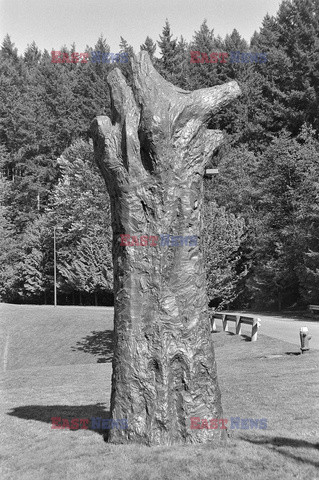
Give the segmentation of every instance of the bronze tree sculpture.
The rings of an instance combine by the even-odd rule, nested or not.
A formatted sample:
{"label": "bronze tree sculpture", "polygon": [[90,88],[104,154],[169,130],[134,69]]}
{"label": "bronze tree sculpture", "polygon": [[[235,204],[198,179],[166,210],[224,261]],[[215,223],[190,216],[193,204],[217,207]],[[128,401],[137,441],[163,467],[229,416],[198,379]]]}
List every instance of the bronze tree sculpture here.
{"label": "bronze tree sculpture", "polygon": [[[221,143],[222,133],[216,130],[206,130],[212,115],[240,95],[240,90],[236,82],[190,92],[176,87],[162,78],[152,65],[147,53],[142,51],[132,62],[133,86],[129,87],[119,69],[114,69],[108,76],[112,105],[112,118],[101,116],[95,119],[91,127],[96,161],[104,178],[110,195],[112,216],[115,312],[114,322],[115,344],[112,381],[111,414],[113,419],[127,418],[128,429],[113,428],[109,433],[109,440],[115,443],[138,442],[150,445],[215,441],[225,435],[224,429],[190,429],[190,417],[222,418],[222,409],[208,315],[202,247],[200,242],[203,193],[203,177],[208,155]],[[196,236],[197,245],[162,246],[159,240],[156,245],[132,246],[121,246],[121,234],[156,236],[163,235]]]}

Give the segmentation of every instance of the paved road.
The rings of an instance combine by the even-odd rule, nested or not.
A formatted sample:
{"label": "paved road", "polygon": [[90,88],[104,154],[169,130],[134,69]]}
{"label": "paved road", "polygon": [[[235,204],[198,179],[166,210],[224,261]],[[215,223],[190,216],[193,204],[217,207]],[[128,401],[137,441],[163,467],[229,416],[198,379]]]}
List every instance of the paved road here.
{"label": "paved road", "polygon": [[[310,348],[319,350],[319,320],[301,320],[297,319],[276,317],[250,313],[249,315],[254,315],[261,319],[261,326],[259,330],[259,333],[296,345],[300,346],[300,341],[299,332],[301,327],[308,327],[309,333],[312,337],[310,341]],[[251,331],[251,328],[242,326],[242,331],[246,333],[246,331]]]}

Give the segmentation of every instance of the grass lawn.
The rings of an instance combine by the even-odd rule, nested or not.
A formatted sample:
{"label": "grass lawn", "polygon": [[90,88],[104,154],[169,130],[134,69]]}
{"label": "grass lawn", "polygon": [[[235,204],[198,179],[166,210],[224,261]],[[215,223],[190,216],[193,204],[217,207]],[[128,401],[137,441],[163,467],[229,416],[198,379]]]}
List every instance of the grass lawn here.
{"label": "grass lawn", "polygon": [[194,445],[152,448],[136,445],[114,445],[105,443],[100,432],[93,430],[51,430],[51,417],[75,418],[107,417],[110,399],[113,310],[105,307],[63,307],[10,305],[0,304],[1,392],[1,462],[0,473],[1,479],[130,479],[134,480],[175,479],[319,479],[319,350],[300,355],[298,347],[260,334],[256,343],[248,342],[246,338],[222,332],[213,334],[225,418],[236,417],[268,420],[268,430],[231,430],[227,445]]}

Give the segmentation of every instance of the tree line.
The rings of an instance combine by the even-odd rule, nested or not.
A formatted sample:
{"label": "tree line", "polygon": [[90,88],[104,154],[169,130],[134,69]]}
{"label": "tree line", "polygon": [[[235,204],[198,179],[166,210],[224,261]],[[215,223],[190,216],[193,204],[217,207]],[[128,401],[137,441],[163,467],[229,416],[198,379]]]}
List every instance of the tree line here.
{"label": "tree line", "polygon": [[[224,130],[225,142],[209,160],[209,166],[218,167],[219,174],[205,181],[204,227],[202,239],[206,261],[209,302],[213,307],[260,308],[291,308],[319,302],[319,47],[319,3],[315,0],[284,0],[275,16],[266,15],[259,32],[255,32],[249,44],[235,30],[224,38],[216,36],[205,20],[189,41],[174,36],[167,20],[157,42],[148,36],[140,49],[147,50],[155,67],[165,79],[186,90],[199,89],[237,80],[244,94],[228,108],[211,119],[210,128]],[[56,228],[59,303],[94,304],[111,304],[112,298],[111,225],[109,199],[105,186],[94,163],[92,143],[87,130],[96,115],[110,115],[110,99],[106,78],[113,68],[120,68],[129,85],[132,73],[130,63],[52,63],[50,51],[41,52],[33,42],[21,56],[8,35],[4,38],[0,51],[0,295],[2,301],[25,303],[53,303],[53,229]],[[267,54],[267,63],[191,63],[191,51],[210,53],[235,51]],[[111,52],[106,39],[101,36],[93,48],[87,46],[85,51]],[[134,54],[133,48],[121,36],[120,53]],[[71,56],[77,49],[74,45],[60,47],[61,52]]]}

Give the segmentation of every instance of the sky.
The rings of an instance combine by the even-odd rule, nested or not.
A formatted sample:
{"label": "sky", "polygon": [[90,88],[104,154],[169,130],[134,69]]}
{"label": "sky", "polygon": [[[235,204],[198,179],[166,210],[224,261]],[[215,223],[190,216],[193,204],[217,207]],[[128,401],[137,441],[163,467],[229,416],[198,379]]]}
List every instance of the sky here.
{"label": "sky", "polygon": [[210,29],[214,29],[214,34],[224,36],[235,28],[248,42],[256,29],[258,32],[265,14],[275,15],[282,0],[0,0],[0,43],[8,33],[21,55],[33,40],[41,50],[59,50],[64,44],[69,48],[74,41],[78,52],[84,51],[87,45],[93,48],[102,33],[114,54],[119,50],[120,36],[125,38],[135,51],[139,51],[140,46],[149,35],[154,41],[158,41],[167,17],[171,27],[171,33],[178,38],[182,35],[186,41],[191,41],[195,31],[198,31],[201,24],[206,18]]}

